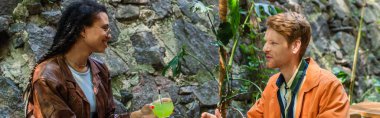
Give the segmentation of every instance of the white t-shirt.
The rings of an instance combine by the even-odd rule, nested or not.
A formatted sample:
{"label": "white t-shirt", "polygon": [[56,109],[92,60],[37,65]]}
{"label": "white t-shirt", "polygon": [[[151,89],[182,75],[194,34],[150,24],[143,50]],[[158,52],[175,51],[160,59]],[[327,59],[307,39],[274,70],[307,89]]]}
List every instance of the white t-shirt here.
{"label": "white t-shirt", "polygon": [[91,117],[93,117],[93,113],[94,115],[96,112],[96,98],[93,89],[92,76],[89,68],[86,72],[79,72],[75,70],[69,65],[68,68],[69,66],[70,71],[71,71],[73,76],[77,83],[80,87],[84,93],[86,97],[88,102],[89,102],[90,106]]}

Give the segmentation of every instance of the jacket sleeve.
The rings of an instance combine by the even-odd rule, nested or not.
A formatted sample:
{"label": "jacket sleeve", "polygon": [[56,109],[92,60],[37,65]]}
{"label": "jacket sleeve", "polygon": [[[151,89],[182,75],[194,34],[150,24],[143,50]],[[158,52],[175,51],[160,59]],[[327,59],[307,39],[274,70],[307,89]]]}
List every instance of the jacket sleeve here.
{"label": "jacket sleeve", "polygon": [[263,92],[262,93],[261,98],[256,101],[256,102],[251,108],[248,112],[247,115],[248,118],[263,118],[265,113],[265,105],[268,105],[267,101],[268,103],[269,101],[267,100],[269,100],[267,96],[270,96],[271,93],[270,89],[272,84],[275,83],[275,82],[280,74],[278,73],[274,75],[269,79],[267,84]]}
{"label": "jacket sleeve", "polygon": [[251,107],[247,114],[247,117],[250,118],[263,118],[264,112],[263,113],[264,109],[264,105],[265,101],[264,97],[260,97],[262,98],[258,99],[254,105],[254,106]]}
{"label": "jacket sleeve", "polygon": [[102,63],[101,65],[102,67],[105,71],[105,75],[107,79],[107,83],[105,84],[107,84],[108,102],[108,111],[106,111],[106,113],[108,117],[109,118],[130,118],[130,113],[115,114],[115,112],[114,114],[116,108],[115,104],[113,100],[113,94],[112,89],[111,78],[108,68],[105,64]]}
{"label": "jacket sleeve", "polygon": [[326,84],[326,88],[324,94],[323,92],[321,103],[320,101],[320,106],[321,106],[319,110],[320,111],[317,116],[317,118],[344,118],[348,117],[349,103],[349,101],[346,93],[341,83],[335,78],[334,79]]}
{"label": "jacket sleeve", "polygon": [[50,80],[41,78],[32,83],[34,88],[33,91],[33,95],[34,109],[33,113],[36,118],[41,118],[45,117],[54,118],[60,118],[58,117],[65,118],[73,118],[77,117],[75,115],[58,94],[57,89],[56,89],[58,85],[57,82],[53,82],[53,80]]}

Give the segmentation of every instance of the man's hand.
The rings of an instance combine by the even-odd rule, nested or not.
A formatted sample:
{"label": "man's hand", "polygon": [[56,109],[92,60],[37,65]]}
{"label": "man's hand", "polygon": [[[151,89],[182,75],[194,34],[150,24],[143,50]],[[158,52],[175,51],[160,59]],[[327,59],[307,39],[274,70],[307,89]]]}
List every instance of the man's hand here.
{"label": "man's hand", "polygon": [[215,115],[205,112],[202,113],[201,118],[221,118],[221,115],[218,109],[215,110]]}
{"label": "man's hand", "polygon": [[150,107],[152,105],[147,104],[143,106],[140,110],[132,112],[130,116],[130,118],[156,118],[153,112]]}

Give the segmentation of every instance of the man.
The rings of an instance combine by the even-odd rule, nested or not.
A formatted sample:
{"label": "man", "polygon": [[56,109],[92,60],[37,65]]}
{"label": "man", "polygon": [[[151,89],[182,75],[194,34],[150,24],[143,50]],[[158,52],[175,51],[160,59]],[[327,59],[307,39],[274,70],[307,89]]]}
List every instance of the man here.
{"label": "man", "polygon": [[[259,118],[263,117],[270,118],[291,118],[295,117],[312,118],[318,117],[329,118],[344,118],[348,117],[349,101],[341,82],[330,72],[319,67],[315,61],[310,58],[302,59],[311,37],[311,30],[310,25],[304,16],[294,12],[288,12],[275,15],[268,18],[267,24],[268,28],[265,35],[266,42],[263,49],[266,55],[266,66],[269,68],[279,68],[281,72],[272,76],[269,80],[261,97],[247,113],[248,118]],[[203,113],[202,118],[220,118],[220,113],[216,109],[216,114]]]}

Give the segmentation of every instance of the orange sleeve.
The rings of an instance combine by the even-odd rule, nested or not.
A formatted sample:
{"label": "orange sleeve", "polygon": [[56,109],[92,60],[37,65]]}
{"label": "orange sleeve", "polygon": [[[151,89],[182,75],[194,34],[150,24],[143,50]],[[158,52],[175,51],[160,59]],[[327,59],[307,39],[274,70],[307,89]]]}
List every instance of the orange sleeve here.
{"label": "orange sleeve", "polygon": [[322,95],[322,100],[321,98],[319,113],[317,116],[317,118],[344,118],[348,117],[349,105],[349,101],[346,93],[341,83],[336,79],[327,83],[326,83],[325,87],[327,88]]}
{"label": "orange sleeve", "polygon": [[251,107],[247,114],[247,117],[250,118],[263,118],[264,112],[264,105],[265,101],[264,97],[261,97],[261,98],[257,100],[255,104]]}

